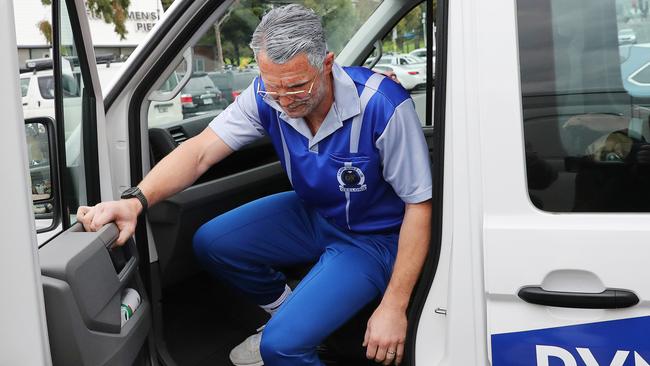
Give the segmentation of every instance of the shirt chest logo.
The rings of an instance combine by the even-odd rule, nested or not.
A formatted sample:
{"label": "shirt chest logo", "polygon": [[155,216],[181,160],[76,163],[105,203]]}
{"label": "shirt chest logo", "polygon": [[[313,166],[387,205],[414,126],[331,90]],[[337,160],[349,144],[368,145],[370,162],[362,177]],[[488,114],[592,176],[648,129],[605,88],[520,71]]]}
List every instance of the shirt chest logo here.
{"label": "shirt chest logo", "polygon": [[350,163],[346,163],[346,165],[340,168],[337,173],[337,179],[339,183],[339,188],[341,192],[361,192],[367,190],[367,186],[365,183],[365,176],[362,171],[362,170],[357,167],[352,166]]}

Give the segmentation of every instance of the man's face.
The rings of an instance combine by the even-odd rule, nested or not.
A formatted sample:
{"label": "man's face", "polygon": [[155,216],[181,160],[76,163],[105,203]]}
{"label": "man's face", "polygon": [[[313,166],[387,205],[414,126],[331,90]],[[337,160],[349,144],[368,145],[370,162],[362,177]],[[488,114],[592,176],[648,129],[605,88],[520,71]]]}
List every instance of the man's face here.
{"label": "man's face", "polygon": [[[265,88],[267,92],[280,93],[273,98],[278,103],[289,117],[294,118],[301,118],[310,114],[324,99],[329,84],[324,82],[324,76],[328,74],[331,69],[331,65],[325,65],[322,72],[310,64],[305,54],[300,54],[294,57],[284,64],[278,64],[274,63],[268,58],[264,52],[259,52],[257,59],[261,76],[264,82]],[[290,95],[283,95],[287,93],[301,92],[300,91],[304,92]]]}

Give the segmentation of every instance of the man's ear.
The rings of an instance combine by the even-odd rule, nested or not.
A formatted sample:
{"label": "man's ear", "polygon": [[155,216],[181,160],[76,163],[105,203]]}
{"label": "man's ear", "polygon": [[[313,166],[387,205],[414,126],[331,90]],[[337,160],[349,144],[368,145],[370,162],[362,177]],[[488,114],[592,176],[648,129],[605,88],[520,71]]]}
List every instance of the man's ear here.
{"label": "man's ear", "polygon": [[325,74],[330,74],[333,66],[334,60],[335,57],[333,52],[328,52],[324,60],[323,67]]}

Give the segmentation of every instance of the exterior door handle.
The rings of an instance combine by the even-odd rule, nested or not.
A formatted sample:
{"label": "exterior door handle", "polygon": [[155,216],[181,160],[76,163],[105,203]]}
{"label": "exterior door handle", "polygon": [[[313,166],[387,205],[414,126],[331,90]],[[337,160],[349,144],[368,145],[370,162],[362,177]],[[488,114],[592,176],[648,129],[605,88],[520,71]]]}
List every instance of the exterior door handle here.
{"label": "exterior door handle", "polygon": [[547,291],[538,286],[529,286],[521,288],[517,295],[523,300],[529,303],[534,304],[549,306],[571,308],[598,309],[615,309],[631,307],[639,303],[639,298],[632,291],[619,289],[607,289],[600,293],[563,292],[555,291]]}

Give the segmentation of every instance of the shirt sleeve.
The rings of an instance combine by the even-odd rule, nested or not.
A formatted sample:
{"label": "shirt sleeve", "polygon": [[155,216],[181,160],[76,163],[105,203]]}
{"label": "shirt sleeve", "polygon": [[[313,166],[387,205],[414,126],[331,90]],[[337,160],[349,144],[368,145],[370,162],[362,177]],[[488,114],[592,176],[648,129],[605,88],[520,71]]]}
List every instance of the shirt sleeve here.
{"label": "shirt sleeve", "polygon": [[264,129],[261,125],[255,96],[254,88],[255,80],[249,87],[245,90],[222,112],[218,115],[210,122],[209,126],[229,147],[235,151],[265,135]]}
{"label": "shirt sleeve", "polygon": [[428,149],[419,119],[415,110],[412,99],[408,98],[397,107],[383,132],[376,142],[383,164],[383,177],[393,188],[399,197],[406,203],[419,203],[432,198],[432,188],[431,169]]}

